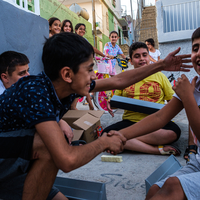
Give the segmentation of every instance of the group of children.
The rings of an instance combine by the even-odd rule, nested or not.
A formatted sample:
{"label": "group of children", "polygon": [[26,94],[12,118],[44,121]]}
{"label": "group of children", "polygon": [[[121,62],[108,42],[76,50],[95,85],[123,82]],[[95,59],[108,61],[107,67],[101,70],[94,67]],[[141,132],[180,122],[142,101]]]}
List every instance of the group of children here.
{"label": "group of children", "polygon": [[[66,33],[55,34],[47,40],[44,46],[42,59],[44,66],[44,72],[36,76],[29,75],[28,70],[28,66],[29,60],[22,54],[14,52],[6,52],[0,55],[0,67],[4,66],[0,72],[1,81],[5,91],[0,97],[0,189],[0,198],[5,199],[55,199],[63,200],[67,198],[53,186],[58,169],[68,172],[77,168],[87,163],[101,152],[107,150],[114,154],[121,152],[130,140],[135,138],[144,137],[144,135],[161,129],[185,106],[187,115],[195,141],[198,146],[200,137],[198,132],[199,124],[199,80],[195,77],[190,83],[185,75],[178,79],[174,88],[176,94],[164,108],[152,115],[148,116],[136,123],[124,129],[103,134],[103,136],[91,143],[80,146],[72,146],[68,145],[64,135],[68,135],[68,131],[62,130],[62,117],[70,108],[73,101],[78,97],[87,95],[91,91],[98,91],[116,89],[121,90],[142,80],[154,73],[162,70],[189,71],[184,67],[192,67],[184,64],[190,62],[189,55],[182,55],[176,56],[180,49],[169,54],[164,60],[160,60],[149,67],[148,50],[144,43],[139,43],[133,44],[130,48],[130,57],[132,64],[139,66],[134,69],[124,72],[104,80],[96,80],[93,68],[94,49],[82,36],[68,32]],[[152,186],[147,195],[147,199],[199,199],[198,189],[200,186],[198,180],[200,174],[199,161],[199,152],[195,155],[193,154],[189,155],[189,161],[185,167],[174,176],[169,178],[166,182],[162,181]],[[191,58],[193,66],[197,73],[200,74],[200,27],[193,33],[192,40],[192,54]],[[105,48],[110,47],[114,53],[116,41],[118,35],[114,31],[110,36],[114,43],[110,42]],[[163,151],[171,151],[176,149],[163,149]],[[134,90],[128,90],[124,92],[128,94]],[[22,62],[14,58],[19,56]],[[167,100],[171,99],[171,92],[168,96]],[[113,56],[107,50],[108,56]],[[175,134],[175,139],[179,138]]]}

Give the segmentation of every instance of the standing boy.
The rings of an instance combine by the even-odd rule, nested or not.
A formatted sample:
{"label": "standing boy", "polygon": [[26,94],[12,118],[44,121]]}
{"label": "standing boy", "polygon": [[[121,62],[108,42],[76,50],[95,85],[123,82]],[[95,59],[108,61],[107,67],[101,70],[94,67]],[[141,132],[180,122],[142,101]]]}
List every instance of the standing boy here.
{"label": "standing boy", "polygon": [[[176,94],[172,100],[163,108],[157,112],[147,117],[136,124],[120,131],[120,132],[124,134],[127,139],[140,136],[156,130],[162,127],[177,114],[184,108],[185,108],[188,119],[190,125],[190,129],[193,134],[195,144],[198,146],[198,152],[196,155],[193,153],[189,154],[189,160],[183,168],[179,170],[169,177],[158,182],[151,187],[147,195],[146,200],[163,200],[167,199],[176,200],[200,200],[200,153],[199,149],[200,145],[200,114],[199,110],[200,102],[200,77],[196,77],[189,81],[185,75],[181,75],[173,88],[175,90]],[[198,75],[200,75],[200,27],[193,32],[192,38],[192,51],[191,58],[193,66]]]}
{"label": "standing boy", "polygon": [[115,31],[111,31],[113,32],[110,32],[109,36],[110,42],[107,42],[104,47],[104,54],[111,59],[112,59],[111,61],[112,65],[112,69],[109,74],[112,76],[116,75],[116,71],[115,67],[116,63],[116,59],[114,59],[115,56],[120,55],[122,56],[122,58],[126,59],[126,57],[123,53],[120,47],[116,44],[119,38],[118,33]]}
{"label": "standing boy", "polygon": [[70,33],[56,34],[48,39],[44,46],[42,59],[44,66],[44,72],[36,76],[27,76],[22,78],[15,84],[4,92],[0,97],[0,188],[4,187],[6,189],[0,191],[0,198],[7,199],[13,199],[34,200],[46,199],[53,185],[58,169],[68,172],[77,168],[87,163],[104,150],[109,150],[115,154],[122,151],[126,140],[121,134],[117,134],[109,138],[106,133],[100,138],[88,144],[80,146],[69,146],[66,141],[63,133],[58,124],[63,115],[68,111],[74,99],[80,95],[87,95],[90,90],[97,91],[101,90],[120,89],[124,88],[132,84],[157,71],[164,70],[181,70],[186,71],[184,63],[190,62],[182,60],[190,55],[175,56],[179,49],[168,55],[165,59],[158,62],[150,67],[145,67],[138,69],[130,70],[105,80],[95,80],[95,74],[93,70],[93,58],[94,52],[92,47],[83,37]]}

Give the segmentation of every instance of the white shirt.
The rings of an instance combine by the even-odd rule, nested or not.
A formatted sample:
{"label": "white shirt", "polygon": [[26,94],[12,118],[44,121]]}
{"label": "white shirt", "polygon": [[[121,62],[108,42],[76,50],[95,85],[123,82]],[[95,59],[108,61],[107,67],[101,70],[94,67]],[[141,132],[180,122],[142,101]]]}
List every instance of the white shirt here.
{"label": "white shirt", "polygon": [[2,81],[0,79],[0,96],[6,89],[4,86]]}
{"label": "white shirt", "polygon": [[[160,51],[156,49],[156,51],[154,52],[150,52],[149,50],[149,54],[154,60],[158,61],[158,57],[161,55]],[[150,64],[155,63],[152,61],[150,61]]]}

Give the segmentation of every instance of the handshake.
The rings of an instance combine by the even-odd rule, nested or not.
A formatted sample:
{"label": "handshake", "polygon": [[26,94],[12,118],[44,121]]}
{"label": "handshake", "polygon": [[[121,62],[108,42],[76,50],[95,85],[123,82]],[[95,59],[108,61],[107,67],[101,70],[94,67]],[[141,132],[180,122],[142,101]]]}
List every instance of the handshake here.
{"label": "handshake", "polygon": [[124,146],[127,140],[119,131],[113,131],[113,130],[108,133],[104,132],[104,134],[98,139],[101,140],[101,144],[103,145],[103,151],[107,151],[107,152],[112,154],[115,155],[123,151],[124,150]]}

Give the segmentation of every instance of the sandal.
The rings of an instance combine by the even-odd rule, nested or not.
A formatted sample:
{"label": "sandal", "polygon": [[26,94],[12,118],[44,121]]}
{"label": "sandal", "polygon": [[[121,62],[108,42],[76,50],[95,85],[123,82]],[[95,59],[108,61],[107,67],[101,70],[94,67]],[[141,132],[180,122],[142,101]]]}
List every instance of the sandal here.
{"label": "sandal", "polygon": [[[161,155],[169,155],[173,154],[175,156],[180,156],[181,152],[177,147],[170,145],[159,145],[158,148],[160,152]],[[169,146],[173,148],[175,150],[164,151],[164,149],[162,149],[166,146]]]}
{"label": "sandal", "polygon": [[196,155],[197,151],[197,146],[195,145],[188,145],[186,148],[183,158],[187,161],[188,159],[188,155],[191,153],[195,153]]}

